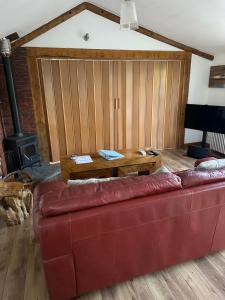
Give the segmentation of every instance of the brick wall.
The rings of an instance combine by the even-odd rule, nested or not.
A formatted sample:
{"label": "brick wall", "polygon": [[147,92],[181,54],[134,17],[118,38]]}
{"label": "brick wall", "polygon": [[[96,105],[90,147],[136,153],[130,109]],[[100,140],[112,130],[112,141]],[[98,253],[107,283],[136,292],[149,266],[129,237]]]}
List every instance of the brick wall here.
{"label": "brick wall", "polygon": [[[21,122],[23,131],[30,133],[35,133],[36,129],[34,115],[32,100],[30,84],[29,77],[28,68],[26,56],[26,49],[21,47],[14,51],[12,57],[12,65],[15,84],[18,104],[21,117]],[[2,117],[2,126],[0,125],[0,157],[3,157],[3,150],[2,146],[3,132],[7,135],[13,135],[13,129],[11,116],[6,86],[5,80],[4,71],[1,59],[0,60],[0,108]]]}

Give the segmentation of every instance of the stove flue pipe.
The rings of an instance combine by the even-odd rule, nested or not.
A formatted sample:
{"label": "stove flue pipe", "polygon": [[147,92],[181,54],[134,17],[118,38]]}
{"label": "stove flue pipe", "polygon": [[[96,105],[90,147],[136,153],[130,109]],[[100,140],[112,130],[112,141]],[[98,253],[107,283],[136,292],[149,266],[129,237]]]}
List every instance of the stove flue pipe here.
{"label": "stove flue pipe", "polygon": [[4,68],[5,75],[8,94],[10,106],[12,117],[13,124],[15,135],[19,137],[24,135],[23,134],[21,127],[20,116],[17,103],[15,87],[14,81],[12,73],[11,58],[11,47],[10,40],[6,39],[7,38],[4,38],[0,39],[0,51]]}

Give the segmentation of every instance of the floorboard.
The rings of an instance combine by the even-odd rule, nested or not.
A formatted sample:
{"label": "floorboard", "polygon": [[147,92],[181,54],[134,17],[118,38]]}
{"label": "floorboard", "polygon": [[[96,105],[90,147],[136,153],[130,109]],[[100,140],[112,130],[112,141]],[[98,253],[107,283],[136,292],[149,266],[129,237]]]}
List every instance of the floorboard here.
{"label": "floorboard", "polygon": [[[225,299],[225,250],[209,256],[168,268],[159,272],[148,274],[120,284],[79,297],[79,300],[165,300],[171,299],[187,300],[204,300]],[[32,227],[32,222],[30,218],[21,225],[12,227],[6,227],[0,220],[0,299],[5,300],[48,300],[48,295],[42,266],[39,246],[34,237]],[[164,164],[172,171],[182,170],[192,168],[195,160],[184,156],[183,150],[164,150],[162,153]]]}

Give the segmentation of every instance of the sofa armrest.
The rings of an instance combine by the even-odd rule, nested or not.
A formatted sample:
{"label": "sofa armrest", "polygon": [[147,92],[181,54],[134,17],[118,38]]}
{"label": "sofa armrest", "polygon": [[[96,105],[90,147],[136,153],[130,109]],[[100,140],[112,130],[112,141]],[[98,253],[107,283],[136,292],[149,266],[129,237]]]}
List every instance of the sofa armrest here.
{"label": "sofa armrest", "polygon": [[37,228],[45,273],[50,299],[59,300],[65,299],[69,299],[77,295],[76,278],[75,265],[71,242],[70,215],[67,214],[51,218],[40,218]]}

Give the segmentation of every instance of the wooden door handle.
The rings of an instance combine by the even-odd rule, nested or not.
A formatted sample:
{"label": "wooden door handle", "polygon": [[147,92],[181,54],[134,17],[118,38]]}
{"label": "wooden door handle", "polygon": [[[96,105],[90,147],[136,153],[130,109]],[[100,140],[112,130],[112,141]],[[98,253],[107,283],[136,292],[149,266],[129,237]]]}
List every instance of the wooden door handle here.
{"label": "wooden door handle", "polygon": [[118,109],[117,108],[117,98],[115,98],[113,99],[114,103],[114,110]]}
{"label": "wooden door handle", "polygon": [[120,109],[120,100],[121,99],[117,98],[117,109]]}
{"label": "wooden door handle", "polygon": [[114,103],[114,109],[116,110],[120,109],[120,100],[118,97],[113,99]]}

